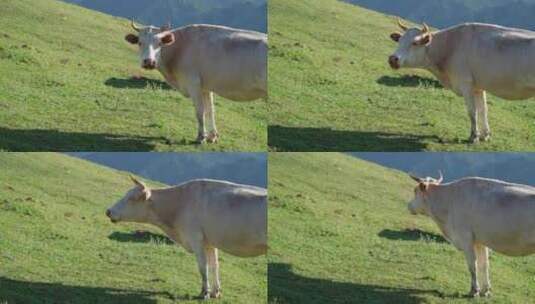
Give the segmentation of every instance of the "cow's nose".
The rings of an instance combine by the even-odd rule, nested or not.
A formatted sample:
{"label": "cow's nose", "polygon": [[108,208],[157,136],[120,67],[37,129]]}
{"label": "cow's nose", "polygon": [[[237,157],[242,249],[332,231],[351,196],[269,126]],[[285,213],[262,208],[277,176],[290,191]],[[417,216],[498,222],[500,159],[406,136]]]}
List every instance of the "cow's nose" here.
{"label": "cow's nose", "polygon": [[391,55],[388,60],[389,65],[393,68],[396,69],[400,68],[399,67],[399,58],[397,56],[393,55]]}
{"label": "cow's nose", "polygon": [[111,217],[111,212],[108,208],[108,210],[106,210],[106,215],[107,217]]}
{"label": "cow's nose", "polygon": [[144,59],[143,62],[143,67],[146,68],[151,69],[155,68],[156,64],[155,60],[149,59]]}

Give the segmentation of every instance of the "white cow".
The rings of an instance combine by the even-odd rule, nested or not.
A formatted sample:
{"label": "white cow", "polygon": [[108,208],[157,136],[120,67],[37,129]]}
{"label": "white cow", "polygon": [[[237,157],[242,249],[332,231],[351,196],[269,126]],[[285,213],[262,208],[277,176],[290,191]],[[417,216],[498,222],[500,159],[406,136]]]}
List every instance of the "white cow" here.
{"label": "white cow", "polygon": [[[441,82],[444,87],[450,89],[458,95],[464,97],[471,124],[470,142],[487,141],[491,134],[487,116],[487,110],[486,91],[502,98],[511,100],[526,99],[535,95],[535,32],[520,29],[508,28],[495,25],[476,23],[466,23],[432,33],[425,23],[422,29],[416,28],[409,28],[397,20],[404,34],[394,33],[389,37],[398,43],[398,49],[389,58],[389,64],[394,69],[405,68],[419,68],[428,70]],[[480,134],[479,123],[483,124]]]}
{"label": "white cow", "polygon": [[[174,187],[159,189],[151,189],[133,177],[131,177],[135,185],[123,198],[106,211],[106,215],[115,223],[121,221],[147,223],[152,224],[162,229],[173,241],[182,246],[189,252],[195,254],[202,279],[202,288],[200,297],[206,299],[220,297],[221,290],[219,276],[218,249],[233,255],[241,257],[253,257],[265,254],[267,250],[267,191],[261,188],[222,181],[204,179],[200,180],[193,180]],[[209,267],[213,277],[213,285],[210,293],[209,274]]]}
{"label": "white cow", "polygon": [[409,211],[413,214],[422,214],[431,217],[438,226],[445,237],[459,250],[463,251],[471,276],[471,287],[469,296],[490,295],[490,290],[488,248],[508,256],[523,256],[535,253],[535,187],[525,185],[509,183],[497,180],[475,177],[470,177],[442,184],[442,174],[439,179],[411,177],[418,182],[418,186],[414,189],[415,196],[408,206]]}
{"label": "white cow", "polygon": [[[192,99],[195,107],[198,124],[198,143],[216,142],[219,137],[215,122],[215,113],[213,99],[213,93],[235,101],[250,101],[267,97],[267,55],[268,47],[266,34],[221,26],[200,24],[186,26],[171,30],[167,27],[158,28],[153,26],[139,27],[132,21],[132,28],[137,31],[139,35],[129,34],[124,38],[130,43],[139,45],[141,66],[146,69],[158,69],[170,85],[180,91],[183,95]],[[206,134],[205,120],[208,120],[209,129]]]}

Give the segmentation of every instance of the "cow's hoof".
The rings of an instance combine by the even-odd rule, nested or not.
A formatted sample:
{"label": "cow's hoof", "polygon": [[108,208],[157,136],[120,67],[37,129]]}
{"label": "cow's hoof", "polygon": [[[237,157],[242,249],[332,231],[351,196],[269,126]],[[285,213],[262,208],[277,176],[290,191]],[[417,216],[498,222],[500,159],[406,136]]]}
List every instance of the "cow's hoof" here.
{"label": "cow's hoof", "polygon": [[207,137],[207,141],[210,143],[217,143],[219,139],[219,134],[216,132],[212,132],[210,133],[209,133]]}
{"label": "cow's hoof", "polygon": [[221,290],[215,290],[211,292],[210,295],[211,298],[215,298],[216,299],[221,298],[222,295]]}
{"label": "cow's hoof", "polygon": [[473,289],[468,293],[468,297],[475,298],[480,296],[480,291],[479,289],[475,290]]}
{"label": "cow's hoof", "polygon": [[468,140],[468,142],[472,144],[476,144],[479,143],[479,136],[477,135],[471,135]]}
{"label": "cow's hoof", "polygon": [[196,143],[198,144],[202,144],[206,143],[207,139],[206,135],[198,135],[197,140],[196,138]]}
{"label": "cow's hoof", "polygon": [[492,294],[490,288],[486,289],[483,289],[480,293],[481,296],[486,297],[490,297]]}
{"label": "cow's hoof", "polygon": [[489,141],[491,136],[491,134],[489,133],[487,134],[483,134],[479,137],[480,141],[485,142]]}
{"label": "cow's hoof", "polygon": [[207,291],[201,291],[201,292],[198,297],[199,299],[204,300],[209,300],[210,298],[210,293]]}

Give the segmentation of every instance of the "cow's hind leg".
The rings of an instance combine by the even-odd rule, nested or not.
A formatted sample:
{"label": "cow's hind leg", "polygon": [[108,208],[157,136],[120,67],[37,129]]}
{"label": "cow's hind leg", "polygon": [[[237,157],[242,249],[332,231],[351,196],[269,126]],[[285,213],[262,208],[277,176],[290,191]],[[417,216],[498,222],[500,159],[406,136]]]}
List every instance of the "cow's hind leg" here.
{"label": "cow's hind leg", "polygon": [[219,137],[215,121],[215,116],[214,97],[212,92],[203,92],[203,98],[204,106],[206,113],[206,117],[208,121],[209,127],[209,132],[207,137],[207,141],[211,143],[214,143],[218,141]]}
{"label": "cow's hind leg", "polygon": [[468,140],[471,143],[477,143],[479,140],[479,135],[478,119],[478,115],[477,117],[478,112],[475,95],[471,87],[463,90],[463,94],[465,101],[466,106],[469,116],[471,124],[471,132],[470,136]]}
{"label": "cow's hind leg", "polygon": [[210,248],[207,250],[208,262],[210,268],[210,272],[212,276],[213,279],[212,284],[212,289],[210,295],[211,298],[220,298],[221,296],[221,288],[219,274],[218,250],[217,248],[216,248]]}
{"label": "cow's hind leg", "polygon": [[480,273],[479,276],[481,283],[481,295],[486,297],[491,295],[491,287],[489,275],[489,269],[488,248],[483,245],[476,245],[476,252],[477,266]]}
{"label": "cow's hind leg", "polygon": [[479,138],[482,141],[487,141],[490,139],[491,133],[489,124],[488,119],[488,109],[486,95],[486,91],[479,91],[475,93],[475,104],[478,111],[478,117],[481,124],[482,129]]}
{"label": "cow's hind leg", "polygon": [[463,249],[468,268],[471,276],[471,288],[468,296],[473,297],[478,297],[480,293],[480,290],[477,278],[478,278],[477,269],[477,258],[475,245],[471,244]]}

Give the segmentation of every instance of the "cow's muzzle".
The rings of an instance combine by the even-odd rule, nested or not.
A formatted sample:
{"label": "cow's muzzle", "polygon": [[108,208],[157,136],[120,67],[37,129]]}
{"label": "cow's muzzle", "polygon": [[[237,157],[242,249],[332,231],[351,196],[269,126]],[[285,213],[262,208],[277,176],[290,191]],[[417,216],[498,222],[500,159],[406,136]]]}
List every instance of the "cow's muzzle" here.
{"label": "cow's muzzle", "polygon": [[400,68],[399,59],[397,56],[393,55],[389,57],[388,62],[391,68],[394,69],[398,69]]}
{"label": "cow's muzzle", "polygon": [[113,218],[112,215],[111,211],[109,210],[110,209],[106,210],[106,216],[111,219],[109,220],[113,223],[119,222],[118,221],[118,220]]}
{"label": "cow's muzzle", "polygon": [[156,61],[151,59],[144,59],[142,65],[143,68],[146,69],[151,70],[156,68]]}

